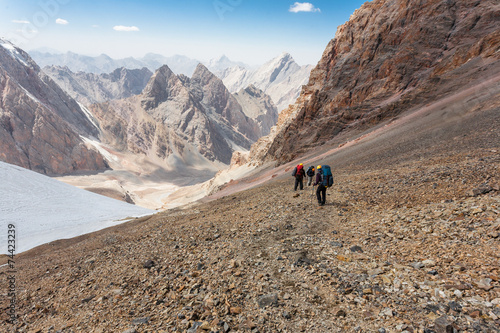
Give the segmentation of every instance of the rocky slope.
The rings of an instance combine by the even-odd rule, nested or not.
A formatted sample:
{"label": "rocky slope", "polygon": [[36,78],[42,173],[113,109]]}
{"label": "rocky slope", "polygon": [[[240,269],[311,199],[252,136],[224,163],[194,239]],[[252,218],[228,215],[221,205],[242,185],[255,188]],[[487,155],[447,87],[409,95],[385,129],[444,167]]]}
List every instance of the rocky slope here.
{"label": "rocky slope", "polygon": [[[429,112],[398,126],[385,126],[385,132],[344,147],[332,155],[311,160],[309,164],[328,163],[333,167],[335,185],[328,190],[327,206],[315,206],[310,188],[293,193],[289,165],[281,172],[272,169],[266,184],[241,193],[230,193],[218,200],[166,212],[99,233],[53,243],[16,257],[17,325],[11,326],[6,310],[0,314],[2,329],[23,332],[54,330],[64,332],[98,331],[129,332],[392,332],[497,332],[500,324],[500,214],[499,141],[500,105],[491,108],[479,103],[476,110],[461,117],[448,117],[445,122],[435,122],[435,112]],[[436,106],[444,115],[457,108]],[[8,309],[10,298],[1,298],[2,309]],[[7,291],[7,279],[0,279],[0,288]]]}
{"label": "rocky slope", "polygon": [[313,67],[312,65],[299,66],[288,53],[283,53],[255,70],[248,69],[241,66],[233,66],[215,74],[219,76],[231,92],[236,92],[249,86],[253,85],[262,90],[272,98],[279,111],[283,110],[291,104],[295,102],[300,93],[302,86],[308,82],[310,72]]}
{"label": "rocky slope", "polygon": [[499,72],[500,55],[499,51],[500,39],[499,19],[500,7],[497,1],[442,0],[422,1],[393,1],[375,0],[365,4],[353,14],[349,22],[339,27],[336,36],[328,45],[321,60],[311,74],[310,80],[303,90],[296,104],[283,111],[272,136],[264,139],[253,148],[256,160],[277,160],[281,163],[292,159],[312,147],[320,145],[347,129],[360,131],[422,104],[431,102],[493,76]]}
{"label": "rocky slope", "polygon": [[43,73],[33,60],[23,51],[6,41],[0,39],[0,157],[1,161],[21,166],[45,174],[62,174],[85,170],[102,170],[107,168],[107,164],[99,153],[88,148],[83,142],[81,137],[97,137],[98,129],[82,108],[51,79]]}
{"label": "rocky slope", "polygon": [[86,106],[96,103],[100,103],[115,99],[121,99],[140,94],[145,87],[153,73],[146,68],[129,70],[123,67],[119,68],[108,74],[97,74],[81,72],[74,73],[67,67],[53,66],[43,67],[43,71],[49,76],[64,90],[72,97],[80,103]]}
{"label": "rocky slope", "polygon": [[246,115],[237,100],[225,87],[223,83],[204,66],[199,64],[191,78],[181,75],[176,75],[166,66],[161,67],[152,77],[141,94],[127,99],[111,101],[107,103],[92,105],[90,109],[101,125],[103,142],[124,151],[145,155],[166,164],[168,168],[181,169],[185,168],[217,170],[223,164],[229,164],[233,150],[247,150],[263,133],[263,128],[259,127],[259,121],[268,126],[268,118],[275,119],[276,111],[272,104],[260,103],[257,99],[268,101],[268,97],[261,95],[251,97],[255,104],[267,108],[261,112],[263,116],[257,121]]}

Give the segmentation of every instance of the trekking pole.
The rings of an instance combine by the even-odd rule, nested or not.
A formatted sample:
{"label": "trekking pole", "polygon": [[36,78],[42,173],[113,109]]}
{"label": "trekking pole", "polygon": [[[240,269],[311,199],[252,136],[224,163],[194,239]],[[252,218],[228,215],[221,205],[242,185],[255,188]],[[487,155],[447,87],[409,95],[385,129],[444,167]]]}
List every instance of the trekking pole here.
{"label": "trekking pole", "polygon": [[313,202],[314,193],[314,189],[315,185],[313,184],[312,188],[311,199],[311,206]]}

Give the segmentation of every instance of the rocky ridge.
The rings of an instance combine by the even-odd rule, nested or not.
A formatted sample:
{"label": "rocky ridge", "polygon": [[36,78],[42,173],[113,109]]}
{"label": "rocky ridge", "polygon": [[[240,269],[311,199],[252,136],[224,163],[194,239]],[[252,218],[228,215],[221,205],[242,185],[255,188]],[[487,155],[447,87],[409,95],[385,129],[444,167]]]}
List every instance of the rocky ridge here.
{"label": "rocky ridge", "polygon": [[127,98],[141,93],[145,87],[153,73],[146,68],[129,70],[123,67],[119,68],[108,74],[97,74],[81,72],[74,73],[67,67],[53,66],[43,67],[43,71],[49,76],[64,90],[73,98],[83,105],[87,106],[91,104],[105,102],[110,100]]}
{"label": "rocky ridge", "polygon": [[269,138],[265,138],[254,148],[256,160],[277,160],[281,163],[288,161],[301,154],[307,149],[321,145],[347,129],[362,131],[424,103],[429,103],[466,87],[474,81],[485,81],[498,73],[500,36],[498,27],[499,4],[494,1],[444,1],[440,0],[426,1],[388,1],[378,0],[366,3],[354,13],[347,23],[339,27],[335,37],[328,45],[319,63],[311,73],[309,82],[304,88],[296,104],[283,111],[283,118]]}
{"label": "rocky ridge", "polygon": [[68,173],[85,170],[90,171],[107,169],[107,164],[101,155],[96,151],[87,147],[81,137],[97,137],[99,132],[96,126],[82,108],[69,96],[49,77],[43,73],[33,60],[25,52],[6,41],[0,39],[0,155],[2,161],[20,166],[42,173],[51,175]]}
{"label": "rocky ridge", "polygon": [[76,72],[81,72],[99,74],[104,74],[114,72],[117,68],[138,69],[147,68],[153,73],[162,66],[166,64],[177,74],[192,75],[199,61],[187,57],[182,55],[176,55],[168,57],[162,55],[151,53],[147,53],[143,58],[135,58],[131,57],[122,59],[114,59],[104,54],[96,57],[87,56],[70,52],[63,54],[38,51],[34,50],[29,52],[31,56],[42,68],[53,66],[68,67],[70,71]]}

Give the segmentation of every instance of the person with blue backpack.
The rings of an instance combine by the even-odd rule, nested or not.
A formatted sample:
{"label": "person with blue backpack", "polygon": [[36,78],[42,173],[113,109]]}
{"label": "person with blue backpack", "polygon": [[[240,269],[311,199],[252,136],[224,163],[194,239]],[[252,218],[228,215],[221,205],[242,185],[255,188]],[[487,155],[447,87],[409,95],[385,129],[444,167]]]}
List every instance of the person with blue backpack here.
{"label": "person with blue backpack", "polygon": [[314,186],[318,185],[316,192],[317,199],[320,206],[324,206],[326,201],[326,189],[333,185],[333,178],[330,166],[326,165],[318,165],[316,170],[317,172],[316,176],[316,180]]}

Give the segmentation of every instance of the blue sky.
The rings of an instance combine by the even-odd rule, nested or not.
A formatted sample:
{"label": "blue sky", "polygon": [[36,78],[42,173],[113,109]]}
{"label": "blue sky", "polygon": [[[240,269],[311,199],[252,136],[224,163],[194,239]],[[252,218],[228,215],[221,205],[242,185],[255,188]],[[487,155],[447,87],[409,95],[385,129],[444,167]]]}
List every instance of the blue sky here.
{"label": "blue sky", "polygon": [[365,2],[360,0],[312,0],[308,2],[277,0],[144,0],[140,1],[124,0],[0,0],[0,35],[26,50],[46,48],[89,55],[106,54],[114,58],[121,58],[130,56],[141,57],[150,52],[157,53],[167,56],[181,54],[203,61],[225,54],[234,61],[241,61],[253,65],[261,64],[285,51],[290,53],[299,64],[316,64],[329,40],[333,38],[338,25],[345,23],[353,12]]}

